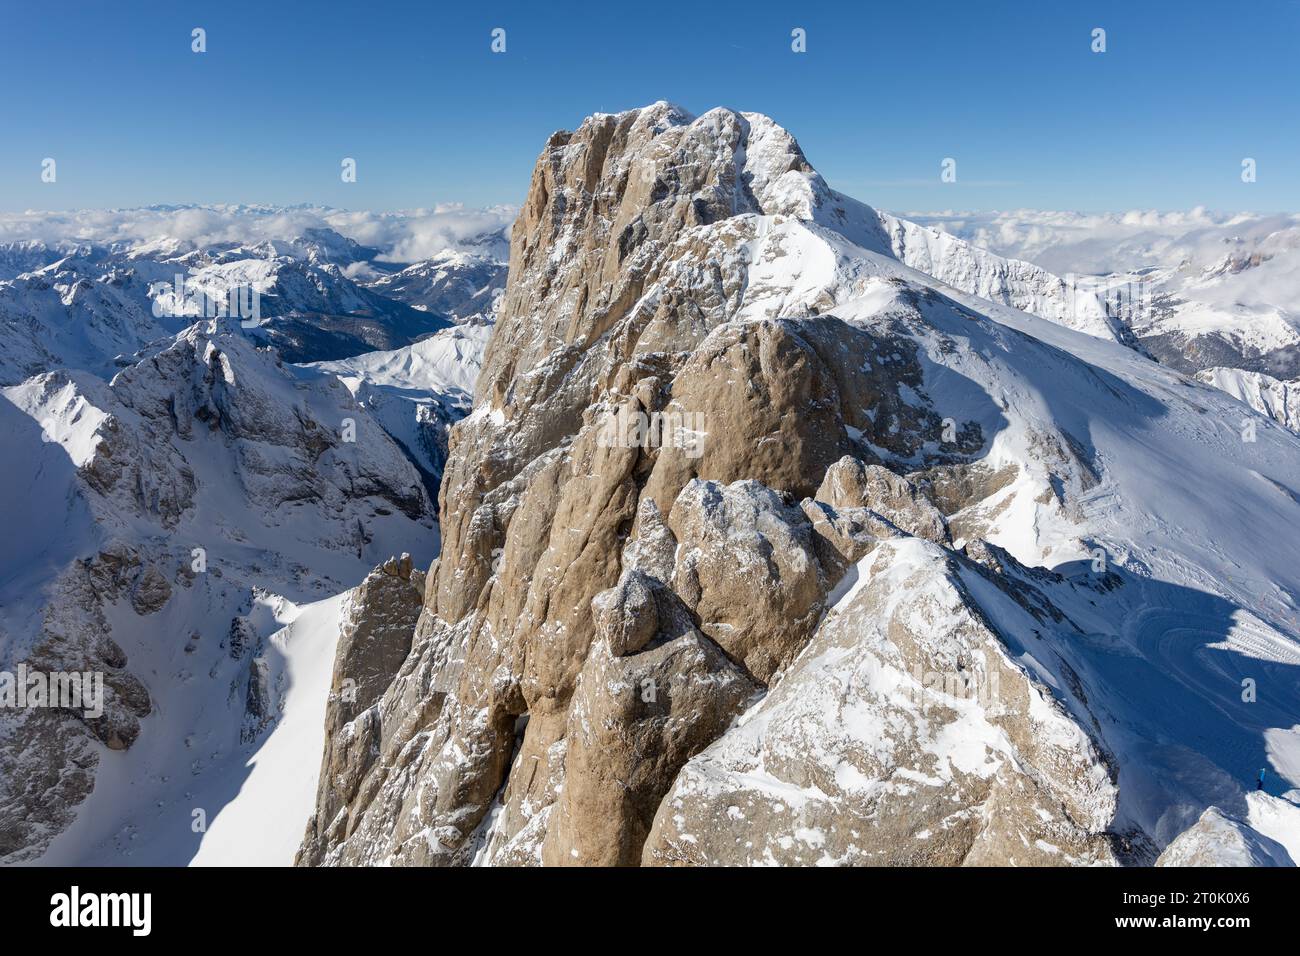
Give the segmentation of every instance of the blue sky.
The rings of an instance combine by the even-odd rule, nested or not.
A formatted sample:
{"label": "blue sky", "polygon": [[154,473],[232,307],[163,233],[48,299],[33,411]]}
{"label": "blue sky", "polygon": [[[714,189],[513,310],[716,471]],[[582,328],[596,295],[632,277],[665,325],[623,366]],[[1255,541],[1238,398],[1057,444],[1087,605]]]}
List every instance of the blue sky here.
{"label": "blue sky", "polygon": [[[1075,2],[1040,0],[818,3],[719,2],[575,3],[246,2],[194,3],[0,0],[0,210],[59,209],[181,202],[303,202],[381,210],[460,202],[473,206],[521,201],[534,160],[550,131],[575,126],[585,115],[669,99],[697,113],[717,105],[768,113],[796,135],[810,160],[836,188],[887,210],[1129,208],[1300,211],[1300,2]],[[209,52],[192,54],[190,30],[205,27]],[[340,182],[341,158],[357,159],[357,183]],[[1107,29],[1107,53],[1090,52],[1092,28]],[[42,158],[57,159],[57,183],[40,182]],[[939,182],[944,157],[957,159],[957,183]],[[1258,182],[1241,183],[1242,158],[1257,160]],[[790,31],[807,30],[807,53],[791,53]],[[489,50],[493,27],[506,29],[507,53]]]}

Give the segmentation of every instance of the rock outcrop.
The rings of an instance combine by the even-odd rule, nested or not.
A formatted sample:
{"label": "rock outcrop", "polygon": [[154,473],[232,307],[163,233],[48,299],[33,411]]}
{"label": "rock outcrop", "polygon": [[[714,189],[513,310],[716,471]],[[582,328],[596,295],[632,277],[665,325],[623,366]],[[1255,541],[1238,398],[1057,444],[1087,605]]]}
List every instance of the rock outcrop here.
{"label": "rock outcrop", "polygon": [[296,860],[300,866],[320,863],[320,845],[344,837],[348,814],[339,812],[354,799],[357,789],[377,755],[382,733],[380,718],[375,706],[408,655],[414,628],[422,608],[424,575],[413,569],[410,556],[405,554],[378,567],[349,596],[337,649],[325,719],[326,747],[319,778],[316,814],[308,824],[308,836]]}
{"label": "rock outcrop", "polygon": [[1013,663],[1001,637],[978,608],[951,553],[917,537],[882,542],[865,562],[854,590],[824,622],[796,664],[737,728],[687,764],[659,809],[643,853],[646,864],[1045,865],[1113,862],[1105,831],[1114,811],[1115,789],[1092,742],[1049,692]]}
{"label": "rock outcrop", "polygon": [[[1061,702],[1011,657],[956,570],[946,516],[924,492],[936,469],[965,467],[988,449],[981,416],[959,417],[926,394],[926,367],[958,348],[931,315],[970,325],[978,316],[905,277],[877,213],[828,189],[788,134],[764,117],[717,109],[697,119],[662,103],[642,110],[596,117],[547,141],[512,236],[509,278],[470,416],[453,427],[439,504],[443,539],[405,661],[361,719],[331,724],[320,801],[298,861],[329,864],[584,864],[794,862],[1113,862],[1105,834],[1116,803],[1103,752]],[[903,706],[865,676],[874,667],[909,674],[915,668],[955,667],[1002,689],[989,699],[942,703],[933,714]],[[803,242],[855,266],[799,274]],[[769,798],[759,780],[801,795],[799,808]],[[867,302],[838,315],[834,304],[857,295]],[[843,598],[855,575],[872,583]]]}

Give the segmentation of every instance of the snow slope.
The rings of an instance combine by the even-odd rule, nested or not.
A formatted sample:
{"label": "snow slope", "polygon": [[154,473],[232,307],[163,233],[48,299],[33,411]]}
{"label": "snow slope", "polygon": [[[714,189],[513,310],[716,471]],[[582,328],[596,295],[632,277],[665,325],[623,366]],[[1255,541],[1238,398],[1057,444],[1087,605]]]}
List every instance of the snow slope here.
{"label": "snow slope", "polygon": [[[1111,309],[1129,334],[1161,361],[1190,375],[1220,367],[1267,375],[1293,385],[1300,377],[1300,223],[1295,215],[1218,215],[1197,208],[1186,213],[1134,212],[1103,215],[1023,211],[986,215],[945,214],[917,216],[933,229],[980,244],[1002,254],[1025,258],[1056,272],[1085,274],[1080,281],[1106,297],[1114,293],[1123,309]],[[1255,409],[1271,415],[1272,400],[1258,395],[1258,384],[1229,383],[1229,376],[1218,376],[1233,395],[1259,397]],[[1028,307],[1031,312],[1055,319],[1048,311]]]}
{"label": "snow slope", "polygon": [[[1300,440],[1268,419],[1256,417],[1256,441],[1241,441],[1242,406],[1217,390],[1196,384],[1128,349],[1023,313],[981,303],[806,223],[771,224],[752,253],[751,288],[792,288],[801,300],[822,302],[821,312],[878,329],[905,315],[908,293],[891,276],[940,291],[971,311],[921,300],[925,326],[908,323],[927,354],[924,393],[940,413],[978,422],[988,441],[980,459],[991,474],[1010,468],[1016,476],[1006,487],[948,517],[954,529],[1004,547],[1028,567],[1048,567],[1063,578],[1034,584],[1066,616],[1063,623],[1037,621],[973,576],[966,583],[1035,676],[1070,700],[1072,683],[1083,687],[1073,704],[1078,721],[1096,728],[1119,766],[1120,803],[1114,826],[1119,832],[1147,834],[1160,848],[1214,805],[1241,813],[1260,767],[1269,767],[1270,791],[1291,790],[1299,779],[1292,749],[1300,700],[1299,562],[1294,537],[1280,530],[1300,524]],[[1287,844],[1300,835],[1300,809],[1282,802],[1272,838]],[[1071,582],[1088,580],[1098,552],[1118,584],[1102,597]],[[1241,699],[1246,679],[1268,688],[1256,702]],[[761,298],[746,299],[741,316],[772,312]],[[796,303],[784,297],[778,311],[790,314]],[[780,246],[781,257],[765,253],[768,243]],[[726,736],[709,751],[723,754]]]}
{"label": "snow slope", "polygon": [[345,594],[301,608],[292,622],[269,638],[269,645],[279,653],[287,685],[282,704],[282,716],[247,761],[252,769],[236,797],[212,818],[191,865],[291,865],[307,820],[314,808],[320,765],[318,756],[324,745],[324,717]]}
{"label": "snow slope", "polygon": [[437,333],[410,346],[390,351],[368,353],[339,361],[315,363],[309,367],[338,376],[361,405],[380,423],[384,430],[400,444],[425,477],[431,495],[435,499],[447,453],[447,432],[451,424],[469,412],[475,384],[492,329],[491,325],[460,325]]}
{"label": "snow slope", "polygon": [[[278,694],[278,718],[267,734],[246,745],[222,739],[222,724],[229,726],[224,695],[205,694],[190,682],[154,683],[156,713],[147,719],[139,742],[117,759],[101,763],[94,792],[74,824],[57,837],[39,862],[43,865],[243,865],[290,866],[315,797],[327,693],[345,593],[300,607],[277,599],[263,609],[269,619],[283,626],[268,638],[271,680]],[[197,732],[180,734],[180,727],[194,727]],[[165,654],[159,655],[158,667],[166,667]]]}
{"label": "snow slope", "polygon": [[[117,852],[182,864],[193,850],[190,833],[136,823],[140,805],[173,804],[183,793],[213,793],[204,808],[212,818],[236,794],[250,745],[279,720],[282,695],[312,701],[315,693],[291,689],[312,663],[329,669],[333,637],[299,639],[309,657],[296,656],[293,631],[273,637],[304,606],[343,592],[384,559],[407,551],[427,563],[438,549],[432,505],[418,473],[379,425],[331,374],[285,365],[224,320],[208,320],[188,329],[165,348],[116,375],[110,384],[84,373],[48,373],[2,391],[4,447],[28,452],[7,458],[0,485],[14,493],[1,504],[13,526],[49,528],[0,552],[0,659],[6,664],[35,657],[68,667],[103,668],[112,687],[104,725],[87,727],[72,719],[53,737],[40,723],[4,735],[0,755],[16,782],[29,761],[40,761],[64,775],[64,790],[29,805],[13,793],[2,802],[26,837],[18,859],[28,859],[73,818],[91,828],[51,849],[58,859],[107,859]],[[84,782],[52,747],[85,737],[99,773]],[[50,516],[69,515],[58,532]]]}
{"label": "snow slope", "polygon": [[491,325],[468,325],[444,330],[418,342],[400,349],[367,353],[343,360],[314,363],[310,366],[337,375],[354,394],[361,383],[417,392],[456,394],[468,398],[472,397],[475,382],[482,363],[482,355],[491,333]]}

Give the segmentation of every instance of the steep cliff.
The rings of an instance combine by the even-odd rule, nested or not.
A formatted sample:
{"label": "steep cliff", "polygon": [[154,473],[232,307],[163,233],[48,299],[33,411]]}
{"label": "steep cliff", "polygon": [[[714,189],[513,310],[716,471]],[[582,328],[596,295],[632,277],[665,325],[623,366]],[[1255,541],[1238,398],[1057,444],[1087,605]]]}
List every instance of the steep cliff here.
{"label": "steep cliff", "polygon": [[[1240,417],[1238,404],[1156,366],[1130,349],[1015,311],[1056,293],[1043,275],[975,254],[918,270],[889,218],[828,188],[788,133],[764,116],[716,109],[696,119],[664,103],[591,119],[547,141],[511,238],[509,278],[469,416],[453,427],[439,504],[443,551],[429,572],[410,651],[366,710],[332,732],[320,778],[347,780],[344,793],[323,794],[299,860],[322,864],[1145,863],[1248,774],[1264,727],[1285,728],[1281,710],[1236,711],[1234,673],[1210,667],[1138,623],[1180,607],[1193,634],[1230,640],[1235,612],[1250,605],[1280,649],[1295,644],[1284,624],[1296,583],[1261,590],[1286,547],[1222,544],[1300,517],[1300,497],[1274,492],[1300,460],[1296,436],[1261,421],[1259,442],[1243,450],[1213,423]],[[1177,693],[1224,696],[1218,710],[1171,722],[1160,710]],[[1159,671],[1145,700],[1110,686],[1137,661]],[[1250,515],[1214,499],[1226,486],[1253,497]],[[1187,755],[1176,773],[1150,759],[1159,747]],[[1210,590],[1228,560],[1238,572],[1231,587]],[[350,756],[359,735],[371,742],[360,765]]]}

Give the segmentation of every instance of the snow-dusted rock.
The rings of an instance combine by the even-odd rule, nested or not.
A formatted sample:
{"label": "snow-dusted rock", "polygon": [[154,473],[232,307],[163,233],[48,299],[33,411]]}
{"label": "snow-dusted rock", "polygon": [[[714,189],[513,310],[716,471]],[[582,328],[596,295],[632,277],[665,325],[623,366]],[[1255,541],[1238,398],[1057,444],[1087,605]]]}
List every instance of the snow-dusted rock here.
{"label": "snow-dusted rock", "polygon": [[[1240,405],[1119,343],[1019,311],[1007,302],[1046,308],[1055,294],[1051,278],[945,246],[936,279],[907,263],[881,214],[828,188],[787,132],[765,117],[717,109],[697,118],[664,103],[588,121],[547,141],[512,236],[509,278],[469,415],[452,429],[439,501],[444,549],[431,570],[409,655],[376,704],[378,754],[313,855],[326,864],[554,863],[635,861],[649,807],[662,800],[640,858],[650,862],[1150,863],[1205,807],[1239,794],[1248,774],[1240,755],[1264,751],[1291,788],[1292,754],[1295,561],[1281,529],[1300,521],[1300,440],[1282,428],[1262,428],[1255,443],[1239,442]],[[624,685],[647,678],[681,684],[684,699],[650,711]],[[1239,679],[1267,680],[1272,695],[1245,702]],[[729,724],[746,684],[766,696]],[[699,735],[679,725],[680,704],[699,717]]]}
{"label": "snow-dusted rock", "polygon": [[1208,807],[1195,825],[1182,833],[1166,847],[1156,862],[1155,866],[1172,867],[1195,866],[1203,867],[1284,866],[1296,865],[1281,845],[1257,832],[1247,825],[1226,815],[1218,807]]}
{"label": "snow-dusted rock", "polygon": [[0,386],[12,386],[31,376],[59,368],[79,369],[107,377],[118,367],[118,356],[129,356],[151,343],[169,337],[185,325],[185,321],[154,317],[149,295],[151,276],[135,268],[108,267],[80,258],[66,258],[8,281],[0,281]]}
{"label": "snow-dusted rock", "polygon": [[758,680],[766,683],[801,650],[824,610],[823,599],[830,586],[816,557],[811,529],[805,516],[797,507],[784,505],[778,495],[757,481],[744,481],[724,486],[696,479],[677,496],[668,521],[680,545],[672,585],[699,622],[702,630]]}
{"label": "snow-dusted rock", "polygon": [[[23,780],[39,762],[50,789],[45,795],[4,783],[1,854],[10,859],[35,859],[73,821],[84,799],[83,813],[117,825],[145,809],[115,804],[112,793],[90,795],[96,765],[150,735],[150,754],[168,752],[200,774],[258,738],[279,716],[276,654],[265,642],[280,624],[272,607],[337,594],[394,551],[430,554],[436,541],[430,497],[401,450],[331,374],[285,365],[226,320],[207,320],[186,330],[106,382],[83,372],[49,372],[3,390],[0,407],[8,458],[3,477],[4,519],[20,536],[0,554],[0,602],[6,606],[2,665],[104,672],[105,713],[92,719],[68,710],[20,714],[0,741],[7,781]],[[140,792],[167,791],[177,767],[138,767]],[[160,828],[151,844],[165,861],[186,862],[183,838]],[[94,856],[109,833],[83,843],[82,853]],[[52,531],[27,534],[37,523]]]}
{"label": "snow-dusted rock", "polygon": [[828,468],[814,498],[838,511],[868,509],[906,533],[941,544],[948,543],[949,538],[945,520],[939,509],[905,478],[879,465],[869,465],[847,456]]}
{"label": "snow-dusted rock", "polygon": [[721,739],[687,765],[660,807],[644,851],[646,863],[825,865],[1090,864],[1113,860],[1104,833],[1114,812],[1116,794],[1102,756],[1047,689],[1018,667],[942,548],[915,538],[882,543],[860,566],[858,580],[781,681]]}
{"label": "snow-dusted rock", "polygon": [[[155,310],[162,315],[194,318],[212,314],[214,301],[228,307],[234,300],[239,319],[259,338],[274,344],[286,361],[307,362],[338,359],[378,350],[389,350],[407,345],[450,325],[444,317],[424,312],[363,287],[349,278],[339,266],[329,263],[316,264],[294,256],[259,257],[253,253],[275,250],[237,250],[210,262],[205,259],[179,272],[181,282],[170,276],[155,286]],[[253,293],[257,295],[255,315]]]}

